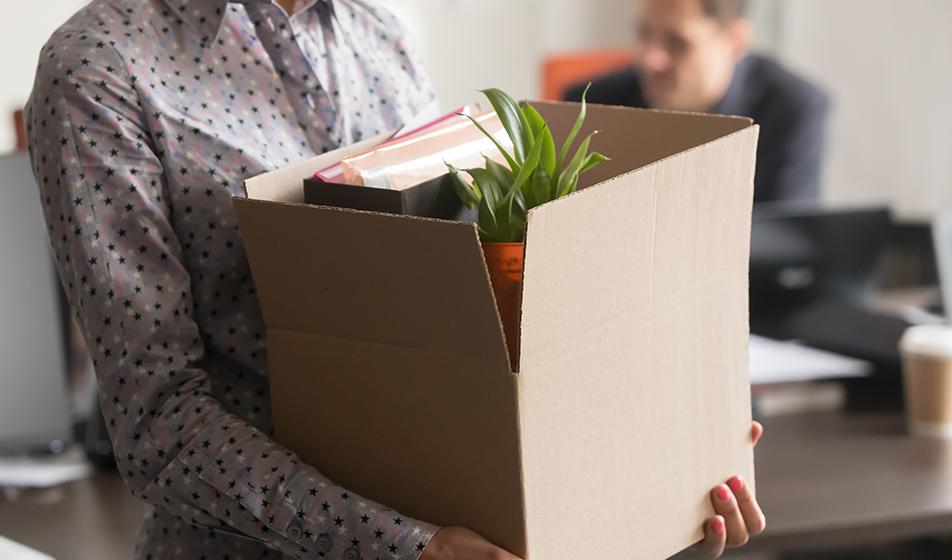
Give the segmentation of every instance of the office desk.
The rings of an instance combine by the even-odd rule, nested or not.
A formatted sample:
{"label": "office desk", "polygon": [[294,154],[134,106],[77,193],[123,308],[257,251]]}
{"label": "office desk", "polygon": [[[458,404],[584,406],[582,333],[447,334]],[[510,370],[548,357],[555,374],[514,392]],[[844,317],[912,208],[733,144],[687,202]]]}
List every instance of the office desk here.
{"label": "office desk", "polygon": [[38,494],[31,491],[10,502],[0,492],[0,535],[61,560],[127,560],[133,558],[135,534],[144,514],[144,506],[130,496],[117,472],[106,472],[89,479],[65,485],[52,491]]}
{"label": "office desk", "polygon": [[[765,421],[767,435],[757,450],[758,494],[768,516],[768,532],[752,541],[744,552],[779,552],[872,545],[923,536],[952,533],[952,443],[906,437],[902,417],[893,414],[869,415],[822,414],[772,418]],[[117,473],[101,473],[92,479],[66,485],[60,502],[47,505],[28,502],[0,502],[0,534],[63,560],[124,560],[131,557],[135,532],[142,517],[143,507],[128,495]]]}
{"label": "office desk", "polygon": [[902,416],[891,414],[870,414],[854,415],[833,413],[772,418],[765,421],[766,435],[757,451],[758,496],[768,517],[768,532],[750,542],[747,551],[797,551],[873,545],[932,535],[952,535],[952,442],[907,437]]}

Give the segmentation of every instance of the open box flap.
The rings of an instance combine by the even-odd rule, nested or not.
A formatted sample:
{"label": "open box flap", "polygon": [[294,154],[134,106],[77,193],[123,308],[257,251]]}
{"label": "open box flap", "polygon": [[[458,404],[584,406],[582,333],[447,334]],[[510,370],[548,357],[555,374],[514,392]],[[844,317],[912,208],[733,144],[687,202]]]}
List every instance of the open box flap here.
{"label": "open box flap", "polygon": [[[591,149],[612,158],[585,174],[582,180],[582,186],[594,185],[750,127],[754,123],[750,118],[692,113],[663,112],[654,110],[589,104],[587,108],[587,117],[576,143],[593,131],[599,132],[592,138]],[[548,122],[555,137],[557,145],[561,146],[579,112],[579,105],[574,103],[552,102],[533,102],[532,104]]]}
{"label": "open box flap", "polygon": [[488,539],[523,556],[525,552],[525,531],[517,412],[516,377],[508,373],[505,363],[495,368],[480,356],[465,356],[269,329],[268,352],[269,367],[282,373],[270,379],[271,396],[277,404],[272,413],[275,438],[341,486],[409,516],[442,526],[453,525],[476,527]]}
{"label": "open box flap", "polygon": [[[703,519],[710,514],[709,489],[736,473],[753,480],[747,357],[747,272],[757,126],[744,129],[531,211],[527,235],[519,378],[523,457],[530,549],[540,557],[630,557],[629,541],[623,535],[634,526],[653,538],[638,543],[638,558],[666,558],[700,538]],[[594,549],[591,540],[580,541],[578,550],[564,551],[565,540],[554,537],[564,531],[605,535]],[[598,484],[565,484],[557,495],[550,491],[562,480],[598,480]],[[559,433],[558,446],[543,434]],[[651,503],[666,503],[663,509],[643,507]]]}
{"label": "open box flap", "polygon": [[507,364],[503,336],[474,224],[292,204],[236,199],[235,203],[258,293],[268,328],[452,353],[484,356],[493,363]]}

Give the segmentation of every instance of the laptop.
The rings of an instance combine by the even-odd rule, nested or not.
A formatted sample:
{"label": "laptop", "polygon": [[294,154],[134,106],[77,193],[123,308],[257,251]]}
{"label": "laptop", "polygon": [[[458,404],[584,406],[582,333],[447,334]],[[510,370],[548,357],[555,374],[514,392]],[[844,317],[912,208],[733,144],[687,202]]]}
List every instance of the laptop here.
{"label": "laptop", "polygon": [[39,197],[27,154],[0,156],[0,261],[3,265],[0,274],[0,454],[15,454],[27,452],[58,451],[71,439],[71,415],[67,391],[66,308],[54,266]]}

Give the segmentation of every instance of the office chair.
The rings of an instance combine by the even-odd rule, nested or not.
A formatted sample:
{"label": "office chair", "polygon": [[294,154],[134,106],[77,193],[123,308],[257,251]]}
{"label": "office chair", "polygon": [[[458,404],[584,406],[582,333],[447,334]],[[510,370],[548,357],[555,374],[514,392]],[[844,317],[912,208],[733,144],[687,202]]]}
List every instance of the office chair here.
{"label": "office chair", "polygon": [[557,101],[562,99],[566,90],[570,87],[579,83],[622,68],[632,63],[635,57],[631,49],[610,49],[562,54],[549,57],[544,61],[542,81],[542,100]]}

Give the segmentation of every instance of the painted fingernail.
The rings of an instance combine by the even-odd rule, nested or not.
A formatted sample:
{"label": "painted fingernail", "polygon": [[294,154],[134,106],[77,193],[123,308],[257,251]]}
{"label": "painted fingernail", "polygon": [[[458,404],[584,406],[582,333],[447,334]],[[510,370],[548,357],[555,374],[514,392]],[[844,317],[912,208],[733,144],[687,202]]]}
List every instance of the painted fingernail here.
{"label": "painted fingernail", "polygon": [[738,476],[735,476],[728,481],[728,484],[731,490],[735,493],[739,493],[743,491],[746,486],[742,478]]}
{"label": "painted fingernail", "polygon": [[730,495],[729,491],[726,487],[722,485],[717,488],[715,492],[717,497],[720,501],[725,502],[729,501]]}
{"label": "painted fingernail", "polygon": [[725,533],[725,523],[723,519],[719,517],[712,519],[711,524],[711,529],[713,533],[719,535]]}

